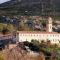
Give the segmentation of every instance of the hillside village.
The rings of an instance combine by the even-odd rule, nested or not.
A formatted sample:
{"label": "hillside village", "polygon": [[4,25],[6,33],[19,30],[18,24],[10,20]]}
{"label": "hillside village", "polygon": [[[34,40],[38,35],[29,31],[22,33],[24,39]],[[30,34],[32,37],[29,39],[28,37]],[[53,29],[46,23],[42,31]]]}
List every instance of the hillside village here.
{"label": "hillside village", "polygon": [[53,0],[11,0],[4,3],[1,3],[0,6],[0,60],[60,60],[60,0],[55,0],[57,1]]}
{"label": "hillside village", "polygon": [[[16,30],[25,31],[46,31],[46,24],[48,19],[46,17],[44,18],[43,16],[43,18],[40,16],[17,16],[19,17],[15,16],[11,17],[7,16],[2,16],[1,18],[0,16],[1,21],[0,19],[0,27],[1,25],[0,30],[4,29],[2,28],[5,27],[9,30],[10,30],[9,27],[13,30],[11,31],[18,29]],[[60,32],[60,21],[58,20],[54,20],[53,18],[53,31],[58,32]],[[5,25],[4,26],[4,24],[5,24]]]}
{"label": "hillside village", "polygon": [[[6,25],[2,25],[6,27],[5,28],[1,30],[2,41],[1,39],[2,44],[3,44],[3,42],[7,42],[8,43],[4,43],[6,45],[2,45],[0,43],[0,50],[2,50],[1,55],[2,55],[0,58],[4,60],[6,59],[7,60],[7,58],[8,58],[8,60],[10,59],[13,60],[11,59],[15,60],[19,59],[20,60],[25,60],[23,59],[32,60],[38,60],[36,59],[41,60],[41,59],[44,60],[54,60],[52,59],[56,60],[54,59],[60,59],[59,57],[60,55],[59,50],[60,52],[60,45],[56,44],[52,44],[50,40],[44,41],[43,39],[40,43],[38,40],[39,39],[33,39],[29,42],[30,41],[26,40],[22,42],[20,42],[19,37],[17,40],[16,37],[17,36],[19,35],[16,35],[16,31],[18,30],[23,32],[22,33],[25,31],[35,31],[46,32],[46,23],[48,23],[46,17],[44,21],[44,17],[42,21],[42,17],[36,16],[31,17],[30,15],[30,17],[26,16],[21,16],[20,19],[15,16],[13,17],[15,18],[8,17],[8,19],[5,15],[4,17],[3,15],[1,23]],[[59,21],[55,21],[57,22],[54,21],[54,24],[56,25],[52,25],[54,29],[55,28],[59,28],[56,26],[59,26]],[[10,27],[7,32],[7,28],[9,24],[14,25],[12,26],[16,29],[11,30],[13,31],[9,30],[11,27]],[[25,38],[21,35],[20,38],[22,36],[22,38]],[[16,24],[17,21],[19,24]],[[56,32],[56,33],[60,34],[57,32]],[[7,57],[10,57],[11,58],[9,58]],[[3,55],[3,59],[2,57]],[[4,57],[5,55],[6,57]],[[1,48],[2,46],[2,49]]]}

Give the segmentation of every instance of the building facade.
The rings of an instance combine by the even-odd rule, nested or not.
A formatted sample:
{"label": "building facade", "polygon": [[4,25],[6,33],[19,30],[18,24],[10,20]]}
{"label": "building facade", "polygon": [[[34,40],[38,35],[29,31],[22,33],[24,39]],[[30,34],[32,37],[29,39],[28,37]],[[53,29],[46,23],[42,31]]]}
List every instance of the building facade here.
{"label": "building facade", "polygon": [[17,34],[18,32],[17,38],[19,39],[16,39],[20,42],[27,41],[31,42],[32,38],[34,40],[38,40],[40,43],[43,39],[45,41],[50,40],[52,42],[50,43],[56,44],[60,42],[60,34],[56,32],[53,32],[52,29],[52,18],[50,16],[48,20],[47,28],[46,32],[34,31],[18,31]]}

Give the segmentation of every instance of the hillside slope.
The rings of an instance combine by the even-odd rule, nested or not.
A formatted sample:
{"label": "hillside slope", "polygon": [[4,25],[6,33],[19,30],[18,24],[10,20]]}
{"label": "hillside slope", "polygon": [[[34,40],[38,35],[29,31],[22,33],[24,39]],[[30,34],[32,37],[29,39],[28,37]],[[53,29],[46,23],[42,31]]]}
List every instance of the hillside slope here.
{"label": "hillside slope", "polygon": [[[0,10],[7,11],[9,14],[9,12],[13,14],[17,14],[28,15],[55,15],[53,14],[58,15],[60,15],[60,0],[54,1],[56,0],[13,0],[6,2],[2,4],[0,4]],[[28,12],[29,13],[26,12],[27,10]]]}

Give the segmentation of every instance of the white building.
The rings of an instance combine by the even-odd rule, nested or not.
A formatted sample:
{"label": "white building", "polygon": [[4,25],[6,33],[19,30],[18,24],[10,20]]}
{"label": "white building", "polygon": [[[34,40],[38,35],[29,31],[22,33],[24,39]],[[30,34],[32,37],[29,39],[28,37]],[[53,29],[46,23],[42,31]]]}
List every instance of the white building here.
{"label": "white building", "polygon": [[54,43],[59,43],[60,39],[60,34],[56,32],[53,32],[52,29],[52,18],[50,16],[48,20],[47,28],[46,32],[34,31],[18,31],[18,35],[17,35],[19,42],[28,41],[30,42],[32,39],[37,40],[40,42],[43,40],[48,41],[46,40],[50,40],[52,44],[53,43],[56,44]]}

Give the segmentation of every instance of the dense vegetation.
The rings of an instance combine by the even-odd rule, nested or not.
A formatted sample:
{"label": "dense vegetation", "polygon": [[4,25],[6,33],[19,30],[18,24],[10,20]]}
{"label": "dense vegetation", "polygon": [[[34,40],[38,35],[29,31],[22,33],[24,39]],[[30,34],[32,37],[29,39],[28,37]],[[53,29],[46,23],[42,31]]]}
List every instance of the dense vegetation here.
{"label": "dense vegetation", "polygon": [[[50,41],[44,42],[44,40],[41,41],[41,44],[40,42],[36,40],[32,40],[31,43],[27,42],[24,42],[26,46],[29,46],[31,50],[38,52],[40,51],[44,53],[46,57],[47,60],[51,60],[50,58],[53,58],[51,59],[53,60],[53,59],[56,60],[54,59],[59,60],[60,59],[59,55],[60,57],[60,52],[59,54],[60,50],[60,46],[59,48],[57,44],[53,44],[53,46]],[[48,58],[48,57],[49,57],[49,58]]]}
{"label": "dense vegetation", "polygon": [[[18,44],[15,48],[8,50],[10,49],[6,49],[2,51],[1,50],[0,56],[1,58],[0,59],[3,60],[10,60],[8,59],[13,60],[22,60],[20,59],[25,60],[23,59],[32,60],[38,60],[36,59],[41,60],[46,60],[44,59],[49,60],[60,60],[60,52],[59,54],[60,50],[60,46],[59,48],[58,45],[54,44],[52,45],[50,41],[44,42],[44,40],[43,40],[40,42],[36,40],[33,40],[30,42],[27,41],[18,43]],[[27,48],[28,47],[30,48]]]}
{"label": "dense vegetation", "polygon": [[15,27],[11,24],[7,24],[9,25],[2,23],[0,23],[0,32],[4,33],[3,34],[11,32],[13,32],[14,28]]}

